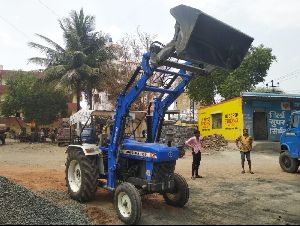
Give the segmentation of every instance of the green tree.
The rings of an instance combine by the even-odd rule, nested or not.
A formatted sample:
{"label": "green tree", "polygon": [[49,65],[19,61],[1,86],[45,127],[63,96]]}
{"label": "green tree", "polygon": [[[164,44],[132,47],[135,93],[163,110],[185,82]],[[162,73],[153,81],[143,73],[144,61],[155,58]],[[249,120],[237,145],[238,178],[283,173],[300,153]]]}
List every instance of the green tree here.
{"label": "green tree", "polygon": [[199,102],[204,105],[214,103],[214,98],[216,94],[216,89],[212,75],[208,75],[207,77],[199,76],[195,76],[190,83],[187,88],[188,93],[189,97],[198,102]]}
{"label": "green tree", "polygon": [[30,62],[46,66],[45,72],[46,76],[45,80],[53,83],[60,87],[64,87],[76,93],[77,99],[77,110],[80,110],[80,104],[81,92],[84,92],[91,110],[92,108],[92,91],[103,83],[103,73],[102,69],[103,65],[113,59],[114,59],[114,54],[113,49],[106,45],[108,41],[108,37],[101,33],[95,31],[95,17],[89,15],[85,16],[82,8],[80,12],[72,11],[71,10],[70,17],[59,20],[60,27],[63,31],[63,37],[66,44],[65,49],[47,37],[37,34],[40,38],[47,42],[50,47],[36,43],[30,41],[29,46],[40,50],[46,57],[34,57],[29,59]]}
{"label": "green tree", "polygon": [[46,125],[51,123],[59,117],[65,116],[67,112],[67,98],[63,91],[57,89],[42,82],[29,73],[19,72],[15,74],[7,81],[8,91],[4,101],[1,106],[1,113],[7,117],[13,115],[17,112],[19,112],[23,114],[25,121],[30,121],[34,120],[39,125]]}
{"label": "green tree", "polygon": [[67,113],[67,99],[63,92],[59,90],[48,88],[50,87],[41,87],[36,89],[36,92],[27,100],[24,115],[25,119],[29,121],[34,120],[40,125],[41,124],[46,125],[51,123],[55,121],[59,116],[64,117]]}
{"label": "green tree", "polygon": [[264,47],[265,46],[261,45],[257,47],[250,47],[249,51],[239,67],[232,71],[227,71],[223,69],[217,69],[212,72],[210,76],[202,77],[195,77],[191,82],[188,87],[188,93],[191,98],[198,102],[202,102],[204,104],[213,104],[215,95],[218,94],[224,98],[228,99],[239,96],[241,92],[250,91],[254,89],[256,85],[264,81],[268,71],[272,63],[276,58],[272,53],[272,49]]}
{"label": "green tree", "polygon": [[30,73],[24,72],[13,72],[9,74],[9,78],[6,82],[8,93],[6,94],[4,102],[1,105],[1,111],[2,115],[6,116],[10,116],[15,114],[17,112],[24,112],[25,108],[25,103],[28,96],[32,96],[33,92],[33,87],[37,79],[37,78],[33,77]]}

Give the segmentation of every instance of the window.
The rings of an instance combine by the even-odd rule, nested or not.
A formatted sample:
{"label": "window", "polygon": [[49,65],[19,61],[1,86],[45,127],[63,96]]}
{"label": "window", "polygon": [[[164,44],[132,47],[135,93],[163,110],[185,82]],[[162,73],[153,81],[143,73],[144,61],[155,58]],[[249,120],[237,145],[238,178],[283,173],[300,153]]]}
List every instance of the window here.
{"label": "window", "polygon": [[300,119],[300,115],[294,115],[292,118],[292,124],[291,122],[292,128],[298,128],[299,123]]}
{"label": "window", "polygon": [[222,127],[222,113],[217,113],[219,114],[212,114],[212,129],[221,129]]}

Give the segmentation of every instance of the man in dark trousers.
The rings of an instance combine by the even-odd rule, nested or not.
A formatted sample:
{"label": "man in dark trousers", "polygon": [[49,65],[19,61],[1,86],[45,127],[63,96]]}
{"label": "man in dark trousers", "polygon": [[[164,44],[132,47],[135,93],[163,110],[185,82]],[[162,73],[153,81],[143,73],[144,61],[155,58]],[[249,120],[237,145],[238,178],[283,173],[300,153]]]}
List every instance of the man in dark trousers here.
{"label": "man in dark trousers", "polygon": [[199,169],[201,158],[201,148],[202,150],[201,142],[203,138],[200,135],[200,131],[196,130],[195,129],[194,134],[195,136],[186,141],[185,143],[188,147],[192,148],[193,161],[192,166],[192,179],[194,180],[197,178],[201,178],[203,177],[199,175]]}
{"label": "man in dark trousers", "polygon": [[252,151],[252,147],[253,139],[248,133],[248,129],[243,129],[243,135],[238,137],[236,140],[236,144],[239,149],[240,149],[242,165],[242,174],[246,173],[245,172],[244,165],[245,161],[245,157],[246,157],[248,162],[249,168],[249,173],[254,174],[252,171],[251,166],[250,152]]}

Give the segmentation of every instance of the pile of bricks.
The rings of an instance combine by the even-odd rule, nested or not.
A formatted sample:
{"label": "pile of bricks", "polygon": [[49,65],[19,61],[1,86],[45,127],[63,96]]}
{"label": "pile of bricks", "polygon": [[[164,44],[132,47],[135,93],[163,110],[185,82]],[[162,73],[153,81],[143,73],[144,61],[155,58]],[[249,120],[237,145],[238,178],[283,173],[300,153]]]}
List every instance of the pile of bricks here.
{"label": "pile of bricks", "polygon": [[169,137],[173,137],[172,142],[172,146],[177,146],[175,147],[183,146],[185,145],[185,141],[186,141],[193,136],[194,136],[194,132],[195,128],[188,127],[184,126],[174,125],[164,125],[162,129],[160,143],[166,144],[168,143],[168,139]]}
{"label": "pile of bricks", "polygon": [[[170,124],[172,125],[164,125],[162,130],[161,135],[160,143],[167,144],[169,139],[172,138],[171,146],[177,146],[175,147],[185,146],[185,141],[194,136],[194,134],[195,128],[183,126],[175,125]],[[215,135],[211,135],[203,137],[202,143],[202,147],[207,151],[219,151],[224,148],[228,146],[228,142],[223,136],[218,134],[213,134]]]}
{"label": "pile of bricks", "polygon": [[202,146],[205,150],[207,150],[220,151],[222,148],[227,146],[228,144],[228,140],[227,142],[223,136],[218,134],[213,134],[215,135],[211,135],[203,137]]}

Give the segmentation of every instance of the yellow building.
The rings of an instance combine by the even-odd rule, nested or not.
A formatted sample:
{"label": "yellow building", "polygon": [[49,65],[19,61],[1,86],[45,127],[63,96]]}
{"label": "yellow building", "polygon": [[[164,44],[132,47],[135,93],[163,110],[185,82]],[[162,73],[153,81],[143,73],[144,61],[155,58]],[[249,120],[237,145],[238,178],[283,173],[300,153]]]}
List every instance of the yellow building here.
{"label": "yellow building", "polygon": [[200,108],[198,112],[198,125],[202,136],[206,136],[214,134],[222,134],[226,140],[234,140],[242,133],[243,125],[243,115],[242,98],[238,97],[224,102],[206,107]]}
{"label": "yellow building", "polygon": [[260,140],[279,141],[282,133],[286,131],[286,124],[290,119],[291,113],[294,111],[300,111],[300,95],[268,93],[255,93],[247,92],[241,93],[241,97],[236,98],[206,107],[200,109],[198,113],[199,120],[198,125],[203,136],[215,134],[222,134],[227,140],[234,141],[238,136],[242,134],[242,129],[244,128],[248,129],[249,134],[256,140]]}

